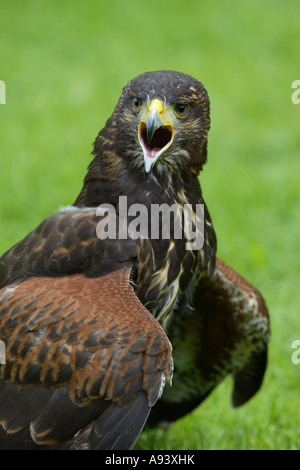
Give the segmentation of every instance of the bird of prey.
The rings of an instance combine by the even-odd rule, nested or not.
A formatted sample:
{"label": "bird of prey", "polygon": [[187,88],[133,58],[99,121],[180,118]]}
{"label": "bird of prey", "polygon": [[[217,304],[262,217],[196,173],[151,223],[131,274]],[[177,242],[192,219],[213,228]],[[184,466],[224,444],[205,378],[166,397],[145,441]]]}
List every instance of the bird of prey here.
{"label": "bird of prey", "polygon": [[[180,343],[176,330],[199,314],[199,319],[203,314],[202,294],[206,288],[204,279],[208,278],[208,291],[215,281],[216,238],[212,222],[203,198],[198,176],[207,159],[207,136],[210,125],[208,94],[201,82],[185,74],[171,71],[146,72],[130,81],[124,88],[114,111],[96,138],[91,162],[81,191],[73,204],[48,217],[0,258],[0,339],[6,347],[6,361],[0,368],[0,449],[132,449],[150,414],[158,404],[166,383],[172,379],[173,363],[172,341]],[[191,234],[197,233],[200,206],[201,212],[201,244],[191,243]],[[163,209],[155,219],[152,208]],[[165,208],[171,208],[167,225]],[[129,209],[124,216],[124,201]],[[143,217],[135,217],[139,210]]]}

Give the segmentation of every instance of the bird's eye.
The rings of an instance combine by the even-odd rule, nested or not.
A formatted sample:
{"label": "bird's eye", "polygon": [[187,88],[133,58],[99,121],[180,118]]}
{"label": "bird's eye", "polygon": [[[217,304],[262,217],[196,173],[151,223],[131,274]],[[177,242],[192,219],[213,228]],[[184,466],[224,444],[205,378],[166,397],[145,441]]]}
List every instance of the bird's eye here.
{"label": "bird's eye", "polygon": [[141,108],[143,103],[141,99],[137,97],[133,97],[132,100],[132,109],[135,111],[137,111]]}
{"label": "bird's eye", "polygon": [[186,104],[179,103],[174,106],[174,111],[177,116],[178,117],[183,118],[187,116],[189,110],[189,106],[190,105]]}

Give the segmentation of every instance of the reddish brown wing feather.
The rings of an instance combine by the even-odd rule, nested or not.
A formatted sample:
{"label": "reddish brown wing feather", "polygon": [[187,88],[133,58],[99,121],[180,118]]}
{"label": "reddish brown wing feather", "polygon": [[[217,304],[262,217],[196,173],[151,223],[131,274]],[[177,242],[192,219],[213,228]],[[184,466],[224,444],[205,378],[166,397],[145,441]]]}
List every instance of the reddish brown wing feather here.
{"label": "reddish brown wing feather", "polygon": [[[219,258],[217,258],[215,275],[219,280],[220,283],[227,283],[227,286],[232,286],[227,293],[227,301],[229,305],[234,313],[236,329],[236,338],[233,334],[233,348],[236,340],[236,345],[244,340],[245,346],[248,346],[249,354],[244,354],[244,361],[240,367],[233,367],[232,373],[234,385],[232,395],[232,403],[234,407],[240,406],[246,402],[260,389],[264,376],[267,364],[267,347],[270,335],[269,315],[266,303],[260,292],[248,281]],[[223,282],[219,279],[223,278]]]}
{"label": "reddish brown wing feather", "polygon": [[258,310],[261,315],[266,318],[269,319],[268,309],[264,300],[260,292],[248,281],[236,271],[222,260],[220,258],[216,258],[216,266],[215,270],[216,274],[221,272],[235,288],[241,290],[250,296],[253,296],[256,300],[258,304]]}
{"label": "reddish brown wing feather", "polygon": [[259,291],[243,277],[223,261],[217,258],[215,272],[211,279],[204,279],[197,290],[194,300],[196,310],[201,317],[202,325],[201,338],[203,354],[198,363],[199,369],[212,388],[228,374],[232,374],[234,381],[234,387],[232,397],[233,406],[238,406],[246,402],[259,390],[264,376],[267,360],[267,345],[269,338],[269,320],[267,307]]}
{"label": "reddish brown wing feather", "polygon": [[[142,406],[142,395],[149,409],[154,405],[160,394],[166,377],[171,379],[172,371],[171,346],[162,328],[138,300],[129,282],[130,268],[127,267],[100,278],[88,278],[81,274],[51,278],[31,278],[2,290],[0,297],[0,336],[6,345],[6,364],[1,366],[1,377],[7,384],[11,382],[20,387],[18,407],[22,416],[22,409],[27,403],[21,400],[25,395],[24,390],[39,390],[45,394],[45,401],[36,401],[37,409],[30,412],[31,436],[38,444],[54,444],[70,435],[61,436],[67,407],[71,406],[70,413],[74,412],[74,404],[80,415],[76,432],[97,418],[97,413],[111,401],[114,405],[114,416],[118,415],[115,409]],[[0,420],[7,431],[13,433],[29,424],[24,418],[17,420],[18,408],[11,415],[1,401]],[[55,417],[45,411],[45,403],[54,401],[53,393],[49,396],[49,390],[60,394]],[[98,422],[97,436],[101,435]],[[57,417],[61,411],[62,423]],[[77,427],[73,422],[69,429]],[[44,421],[39,417],[40,413],[44,417]],[[99,402],[101,407],[93,406]]]}

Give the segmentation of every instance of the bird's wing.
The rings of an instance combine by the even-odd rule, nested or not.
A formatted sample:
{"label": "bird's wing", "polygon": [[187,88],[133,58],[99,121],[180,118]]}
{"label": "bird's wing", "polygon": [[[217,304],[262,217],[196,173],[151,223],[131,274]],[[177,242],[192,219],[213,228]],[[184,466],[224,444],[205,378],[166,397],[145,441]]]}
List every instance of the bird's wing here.
{"label": "bird's wing", "polygon": [[152,411],[147,424],[153,426],[162,421],[172,422],[196,408],[226,376],[232,375],[234,383],[232,398],[232,406],[239,406],[246,402],[260,389],[266,369],[268,344],[270,332],[268,311],[264,300],[258,290],[232,268],[217,257],[214,275],[201,279],[195,289],[192,305],[188,305],[185,299],[178,305],[172,320],[168,325],[167,332],[173,348],[174,371],[172,387],[166,386],[162,397]]}
{"label": "bird's wing", "polygon": [[255,395],[260,388],[264,377],[267,364],[268,346],[270,335],[270,324],[268,308],[265,301],[260,292],[254,286],[222,260],[217,259],[216,266],[215,279],[218,280],[220,298],[223,298],[224,304],[227,304],[227,309],[231,312],[228,319],[235,324],[235,329],[237,353],[236,357],[240,359],[238,363],[232,360],[232,374],[234,385],[232,395],[232,403],[234,407],[242,405]]}
{"label": "bird's wing", "polygon": [[[125,267],[99,278],[89,278],[82,274],[52,277],[33,277],[13,283],[0,291],[0,339],[4,342],[6,350],[6,363],[1,365],[0,386],[0,444],[2,448],[34,448],[40,446],[72,446],[80,434],[85,435],[84,446],[94,449],[125,449],[132,448],[142,429],[150,411],[162,391],[166,378],[170,378],[172,373],[171,345],[162,328],[139,301],[130,283],[130,267]],[[88,425],[89,432],[83,432]]]}
{"label": "bird's wing", "polygon": [[[129,237],[120,240],[117,235],[119,219],[113,208],[103,217],[98,215],[96,208],[81,208],[69,206],[45,219],[22,240],[7,251],[0,259],[0,288],[5,286],[17,279],[22,279],[32,276],[50,276],[65,275],[83,272],[90,277],[99,276],[113,271],[125,265],[132,265],[136,259],[136,242]],[[115,233],[106,234],[105,230],[111,226],[115,229]]]}
{"label": "bird's wing", "polygon": [[267,347],[270,333],[268,311],[264,300],[259,291],[243,277],[219,258],[217,257],[214,275],[201,281],[195,292],[194,301],[195,314],[201,318],[201,332],[202,356],[199,360],[199,368],[204,377],[212,386],[216,385],[228,374],[232,374],[234,381],[234,387],[232,397],[233,406],[241,405],[250,399],[259,389],[262,383],[267,363]]}

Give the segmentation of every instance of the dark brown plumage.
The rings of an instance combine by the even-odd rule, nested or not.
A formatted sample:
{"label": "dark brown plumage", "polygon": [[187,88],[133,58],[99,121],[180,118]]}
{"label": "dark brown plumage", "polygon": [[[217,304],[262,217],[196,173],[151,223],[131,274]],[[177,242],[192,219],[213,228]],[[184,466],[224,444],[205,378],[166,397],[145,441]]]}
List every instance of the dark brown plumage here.
{"label": "dark brown plumage", "polygon": [[260,292],[238,273],[217,257],[215,270],[212,276],[201,279],[195,290],[192,305],[188,310],[184,298],[166,331],[173,346],[174,369],[172,387],[166,386],[162,397],[152,411],[147,425],[155,426],[172,422],[190,412],[200,404],[225,377],[231,375],[233,379],[232,406],[236,407],[242,405],[252,398],[261,387],[267,363],[267,346],[270,334],[268,310]]}
{"label": "dark brown plumage", "polygon": [[[164,329],[168,330],[176,345],[176,325],[189,323],[189,311],[195,317],[198,308],[203,316],[200,289],[209,289],[215,282],[214,271],[216,247],[215,232],[203,198],[198,175],[207,158],[207,135],[210,125],[208,96],[202,84],[190,76],[178,72],[160,71],[140,75],[126,85],[113,114],[95,140],[94,155],[80,193],[73,204],[52,215],[0,258],[0,338],[6,344],[6,363],[0,366],[0,448],[129,449],[133,447],[152,409],[161,395],[166,381],[171,379],[173,364],[171,345]],[[166,221],[161,217],[156,238],[149,235],[157,228],[151,216],[151,208],[163,205],[182,211],[188,204],[191,209],[189,219],[194,230],[197,225],[198,207],[201,203],[204,228],[202,232],[203,244],[198,247],[189,245],[189,235],[183,230],[180,238],[171,223],[167,237],[163,236]],[[145,208],[148,236],[129,236],[127,232],[135,221],[134,212],[122,216],[123,197],[130,208],[140,204]],[[115,237],[108,236],[106,228],[115,226]],[[107,208],[100,218],[97,207]],[[212,280],[205,284],[205,276]]]}

